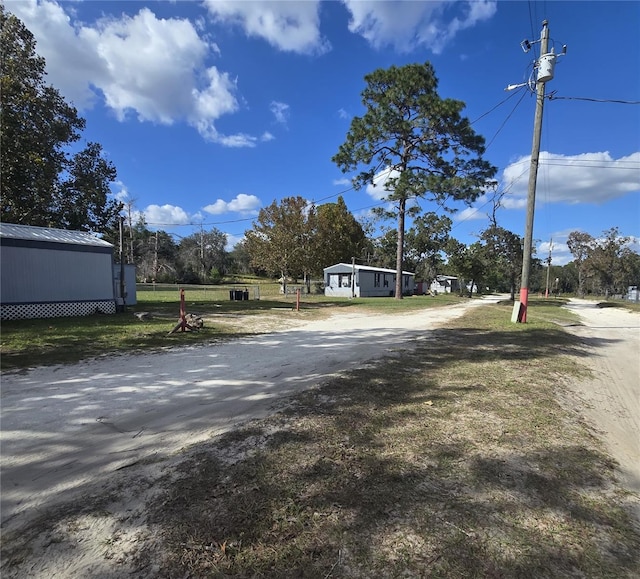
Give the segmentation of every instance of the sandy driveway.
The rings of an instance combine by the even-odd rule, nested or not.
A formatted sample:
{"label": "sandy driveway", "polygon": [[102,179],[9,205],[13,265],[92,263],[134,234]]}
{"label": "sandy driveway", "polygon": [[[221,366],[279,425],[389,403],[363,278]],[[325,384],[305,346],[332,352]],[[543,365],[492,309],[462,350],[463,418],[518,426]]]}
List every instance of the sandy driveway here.
{"label": "sandy driveway", "polygon": [[265,415],[279,398],[324,381],[336,373],[401,348],[406,350],[417,337],[487,300],[474,300],[464,304],[393,316],[348,314],[294,328],[214,346],[183,348],[153,354],[113,357],[72,365],[42,368],[3,376],[1,394],[1,436],[2,474],[1,513],[3,530],[17,527],[42,508],[68,499],[80,492],[88,492],[115,471],[145,460],[163,458],[183,447],[223,431],[244,420]]}
{"label": "sandy driveway", "polygon": [[[397,350],[411,348],[421,338],[428,339],[430,331],[483,302],[475,299],[462,305],[398,316],[375,316],[348,314],[218,346],[178,349],[156,354],[116,357],[61,367],[35,369],[24,373],[3,376],[1,393],[2,533],[20,528],[47,507],[80,496],[98,499],[112,485],[120,485],[119,497],[108,513],[75,517],[59,526],[42,530],[33,540],[33,554],[20,564],[6,570],[7,577],[62,578],[89,577],[113,578],[136,575],[129,559],[119,560],[121,553],[134,552],[139,540],[150,540],[143,524],[144,506],[171,461],[144,461],[171,457],[173,452],[224,430],[245,419],[266,415],[284,396],[323,381],[341,371]],[[587,418],[599,430],[622,467],[627,486],[640,492],[639,419],[640,361],[640,315],[609,308],[600,310],[591,302],[573,300],[569,306],[580,315],[583,323],[566,329],[586,339],[594,379],[574,383],[570,407]]]}
{"label": "sandy driveway", "polygon": [[[569,326],[568,330],[586,340],[590,349],[590,355],[587,361],[593,372],[592,380],[582,380],[573,386],[574,393],[583,401],[582,410],[588,421],[595,427],[606,443],[612,455],[620,464],[620,469],[625,485],[640,494],[640,315],[616,308],[598,308],[593,301],[572,299],[567,307],[580,316],[583,325]],[[640,521],[640,508],[637,515]]]}

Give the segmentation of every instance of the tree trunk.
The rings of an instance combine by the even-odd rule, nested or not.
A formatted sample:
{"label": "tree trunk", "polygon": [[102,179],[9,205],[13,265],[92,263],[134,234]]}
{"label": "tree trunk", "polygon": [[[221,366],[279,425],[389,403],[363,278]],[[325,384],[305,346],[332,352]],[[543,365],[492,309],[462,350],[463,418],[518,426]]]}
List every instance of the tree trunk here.
{"label": "tree trunk", "polygon": [[395,299],[403,299],[403,277],[402,273],[403,269],[403,253],[404,243],[405,223],[406,203],[406,199],[401,199],[399,202],[398,218],[397,241],[396,270]]}
{"label": "tree trunk", "polygon": [[583,298],[585,293],[584,291],[583,274],[581,264],[578,264],[578,297]]}

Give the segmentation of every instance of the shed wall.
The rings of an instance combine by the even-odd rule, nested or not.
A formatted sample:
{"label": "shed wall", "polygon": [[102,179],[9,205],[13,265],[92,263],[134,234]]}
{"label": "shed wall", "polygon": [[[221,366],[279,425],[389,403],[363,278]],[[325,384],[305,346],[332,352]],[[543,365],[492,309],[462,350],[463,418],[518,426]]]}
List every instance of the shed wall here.
{"label": "shed wall", "polygon": [[89,315],[96,312],[112,313],[116,311],[113,287],[111,247],[58,243],[45,243],[26,240],[2,238],[0,250],[1,269],[0,282],[0,318],[4,320]]}
{"label": "shed wall", "polygon": [[48,250],[30,247],[10,247],[2,246],[2,275],[0,285],[2,304],[20,303],[97,300],[114,299],[112,273],[111,254],[76,251],[68,251],[57,249]]}

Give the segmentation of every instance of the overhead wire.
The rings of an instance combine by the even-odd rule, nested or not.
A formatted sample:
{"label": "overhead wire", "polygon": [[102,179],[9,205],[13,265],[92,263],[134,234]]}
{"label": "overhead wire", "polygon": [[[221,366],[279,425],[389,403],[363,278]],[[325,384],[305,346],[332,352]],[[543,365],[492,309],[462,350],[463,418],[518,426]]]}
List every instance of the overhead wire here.
{"label": "overhead wire", "polygon": [[617,99],[602,99],[586,97],[576,97],[556,96],[555,93],[551,93],[546,97],[550,100],[576,100],[592,102],[601,103],[609,103],[622,104],[639,105],[640,101],[633,101]]}
{"label": "overhead wire", "polygon": [[[531,24],[531,40],[535,40],[536,37],[533,26],[533,16],[531,13],[531,0],[528,1],[529,9],[529,24]],[[535,53],[535,47],[534,49],[534,55]]]}
{"label": "overhead wire", "polygon": [[521,90],[522,95],[513,108],[502,123],[494,135],[485,147],[485,151],[488,149],[500,133],[515,111],[521,103],[527,93],[527,90]]}
{"label": "overhead wire", "polygon": [[[529,168],[527,167],[516,177],[510,181],[508,185],[504,186],[502,190],[497,193],[502,195],[508,193],[511,188],[529,171]],[[477,212],[493,202],[495,195],[484,203],[480,206],[474,208]],[[452,230],[471,219],[471,215],[469,218],[463,219],[458,220],[455,225],[452,226]]]}
{"label": "overhead wire", "polygon": [[491,113],[512,98],[519,92],[517,91],[513,92],[511,92],[507,97],[494,106],[486,112],[481,115],[470,123],[472,125]]}

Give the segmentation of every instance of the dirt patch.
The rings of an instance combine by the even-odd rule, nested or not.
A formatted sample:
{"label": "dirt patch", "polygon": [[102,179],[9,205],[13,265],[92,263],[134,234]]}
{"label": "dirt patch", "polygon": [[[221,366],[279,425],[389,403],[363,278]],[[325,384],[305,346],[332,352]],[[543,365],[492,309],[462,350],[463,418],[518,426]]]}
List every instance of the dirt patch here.
{"label": "dirt patch", "polygon": [[[598,436],[604,440],[609,451],[618,462],[620,474],[625,485],[636,494],[640,493],[640,314],[613,307],[602,308],[592,301],[572,299],[567,307],[580,316],[581,325],[568,326],[568,331],[590,343],[586,363],[592,372],[589,378],[571,382],[568,386],[572,394],[572,407],[583,415]],[[640,500],[634,509],[640,525]]]}

